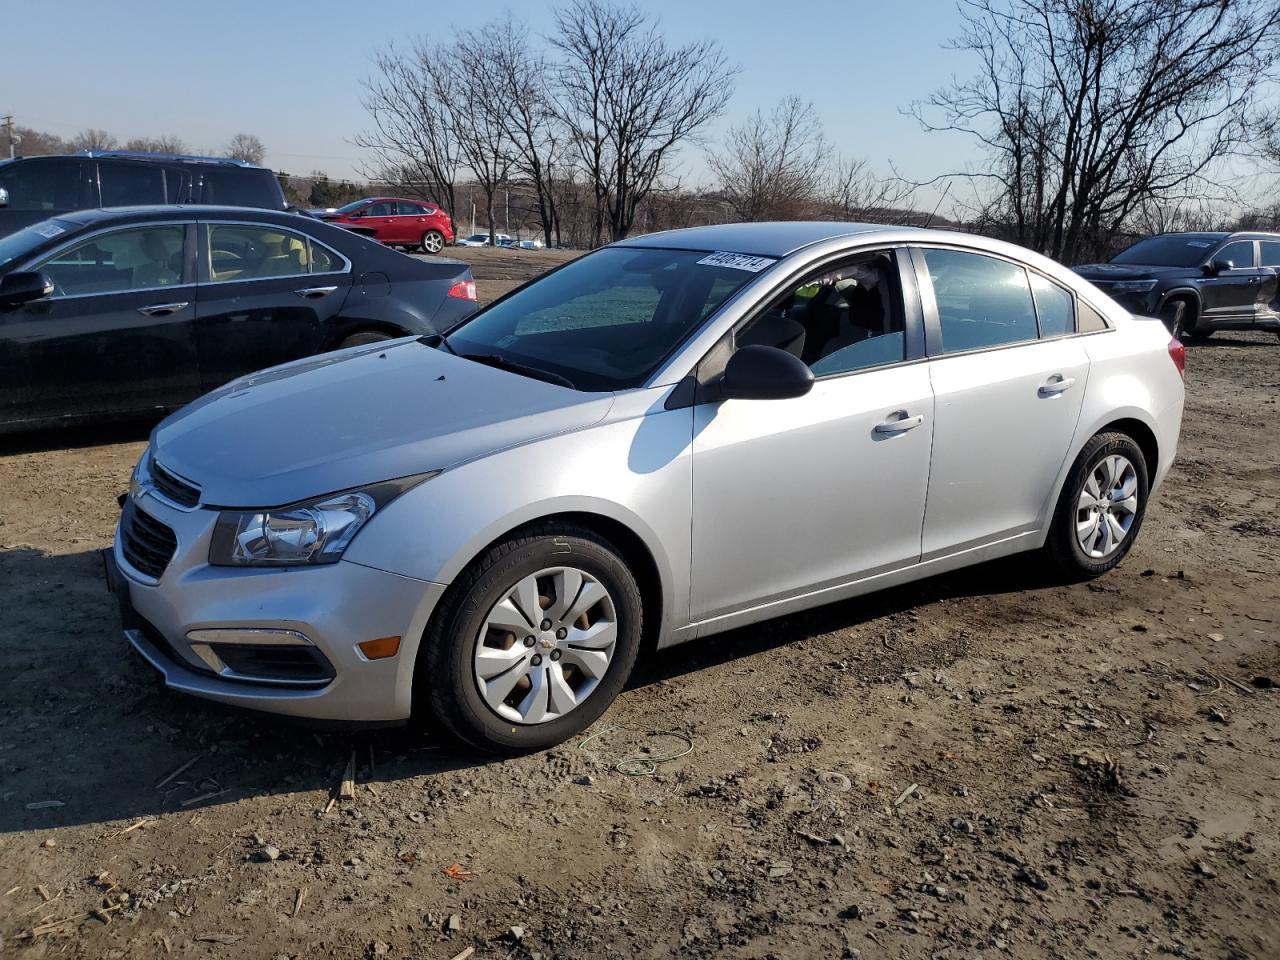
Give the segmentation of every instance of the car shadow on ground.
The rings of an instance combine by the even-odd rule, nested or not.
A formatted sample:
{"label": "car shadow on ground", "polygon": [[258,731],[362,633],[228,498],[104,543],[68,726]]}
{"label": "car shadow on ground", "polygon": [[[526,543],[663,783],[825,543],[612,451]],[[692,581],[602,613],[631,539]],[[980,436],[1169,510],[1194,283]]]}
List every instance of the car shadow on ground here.
{"label": "car shadow on ground", "polygon": [[150,432],[162,417],[158,415],[125,418],[107,423],[62,427],[9,435],[0,435],[0,455],[42,452],[57,450],[86,448],[121,443],[140,442],[148,440]]}
{"label": "car shadow on ground", "polygon": [[[114,600],[105,588],[100,550],[54,556],[32,548],[0,549],[0,603],[9,613],[0,623],[0,833],[90,823],[122,823],[260,796],[335,791],[353,758],[358,782],[395,781],[501,761],[416,727],[359,731],[322,729],[300,722],[228,708],[165,690],[157,675],[122,639]],[[658,651],[643,658],[628,686],[634,690],[697,670],[946,599],[1051,586],[1022,563],[1000,561]]]}
{"label": "car shadow on ground", "polygon": [[[1220,331],[1206,338],[1200,338],[1190,337],[1183,343],[1192,350],[1199,350],[1209,348],[1277,348],[1277,340],[1265,339],[1245,339]],[[1270,333],[1270,331],[1256,331],[1260,333]]]}

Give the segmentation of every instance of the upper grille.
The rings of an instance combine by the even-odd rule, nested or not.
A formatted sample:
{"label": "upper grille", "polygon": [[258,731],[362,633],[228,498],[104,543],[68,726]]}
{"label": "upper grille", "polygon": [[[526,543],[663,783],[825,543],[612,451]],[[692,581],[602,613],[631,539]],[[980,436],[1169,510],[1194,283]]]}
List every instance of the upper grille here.
{"label": "upper grille", "polygon": [[199,503],[200,492],[198,487],[170,472],[154,460],[151,465],[151,477],[155,490],[167,499],[180,506],[187,507],[196,507]]}
{"label": "upper grille", "polygon": [[177,549],[176,536],[170,527],[136,507],[132,501],[127,501],[122,514],[120,524],[122,549],[126,560],[136,570],[156,580],[160,578]]}

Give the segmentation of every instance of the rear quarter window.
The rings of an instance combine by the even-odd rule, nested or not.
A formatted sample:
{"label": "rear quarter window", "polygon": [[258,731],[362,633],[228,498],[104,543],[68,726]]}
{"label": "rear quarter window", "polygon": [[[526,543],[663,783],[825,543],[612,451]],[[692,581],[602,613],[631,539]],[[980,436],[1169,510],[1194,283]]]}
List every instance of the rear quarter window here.
{"label": "rear quarter window", "polygon": [[276,209],[284,209],[283,195],[274,174],[264,169],[246,169],[234,167],[210,167],[202,171],[203,186],[200,199],[201,203]]}

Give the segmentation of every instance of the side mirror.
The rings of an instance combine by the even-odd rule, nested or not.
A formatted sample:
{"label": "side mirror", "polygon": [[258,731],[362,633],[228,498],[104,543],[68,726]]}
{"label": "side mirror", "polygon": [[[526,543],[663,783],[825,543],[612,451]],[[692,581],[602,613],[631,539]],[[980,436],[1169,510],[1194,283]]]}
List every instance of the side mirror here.
{"label": "side mirror", "polygon": [[1216,275],[1224,271],[1228,271],[1234,269],[1234,262],[1229,260],[1221,259],[1215,259],[1206,266],[1206,272],[1210,275]]}
{"label": "side mirror", "polygon": [[7,207],[9,202],[9,195],[6,188],[0,187],[0,208]]}
{"label": "side mirror", "polygon": [[812,389],[814,378],[812,371],[802,360],[779,348],[761,345],[749,345],[736,350],[727,363],[720,385],[719,396],[726,399],[785,399],[803,396]]}
{"label": "side mirror", "polygon": [[48,296],[54,292],[55,286],[52,280],[46,275],[40,272],[24,272],[13,272],[0,279],[0,305],[15,305],[25,303]]}

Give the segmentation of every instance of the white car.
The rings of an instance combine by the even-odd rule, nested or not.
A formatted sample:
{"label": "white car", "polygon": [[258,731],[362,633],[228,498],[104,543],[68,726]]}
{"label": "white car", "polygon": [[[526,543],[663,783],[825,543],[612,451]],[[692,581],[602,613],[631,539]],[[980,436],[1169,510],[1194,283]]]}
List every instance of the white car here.
{"label": "white car", "polygon": [[[482,247],[491,245],[489,235],[486,231],[485,233],[474,233],[464,238],[459,239],[455,242],[457,246],[471,247]],[[515,241],[508,235],[501,233],[497,233],[494,237],[498,246],[509,245]]]}
{"label": "white car", "polygon": [[[127,636],[174,688],[223,702],[321,719],[398,722],[419,711],[481,748],[516,753],[559,743],[594,722],[623,688],[643,642],[667,646],[1006,555],[1034,551],[1074,580],[1111,570],[1135,543],[1148,500],[1175,458],[1183,406],[1182,347],[1156,319],[1138,319],[1063,266],[1019,247],[969,234],[839,223],[754,223],[652,234],[605,247],[544,275],[439,335],[351,349],[253,374],[206,395],[161,423],[135,473],[113,549]],[[786,700],[794,689],[753,692]]]}

